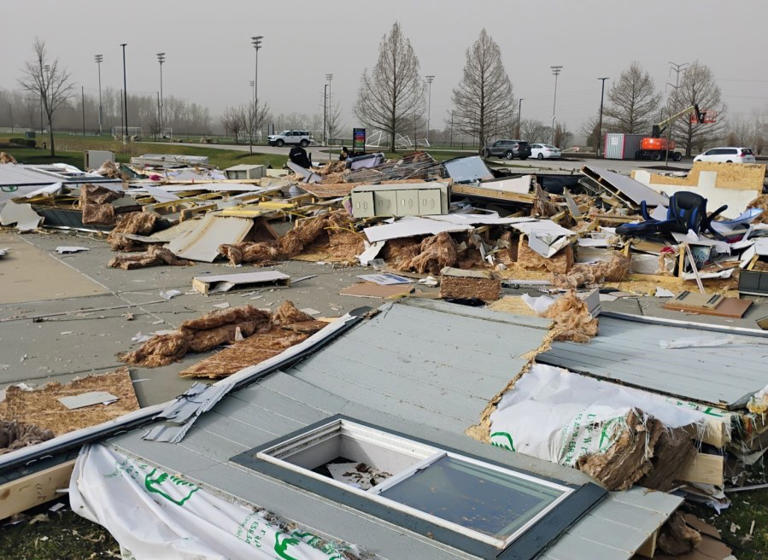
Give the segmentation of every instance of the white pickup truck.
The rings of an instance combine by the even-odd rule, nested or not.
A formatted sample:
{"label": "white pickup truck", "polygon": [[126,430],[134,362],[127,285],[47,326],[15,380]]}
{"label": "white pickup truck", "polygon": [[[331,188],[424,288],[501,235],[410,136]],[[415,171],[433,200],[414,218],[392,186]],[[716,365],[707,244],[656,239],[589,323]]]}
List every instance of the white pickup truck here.
{"label": "white pickup truck", "polygon": [[306,148],[312,141],[310,133],[306,131],[298,130],[284,130],[279,133],[268,136],[268,142],[270,146],[276,146],[280,147],[288,144],[299,145]]}

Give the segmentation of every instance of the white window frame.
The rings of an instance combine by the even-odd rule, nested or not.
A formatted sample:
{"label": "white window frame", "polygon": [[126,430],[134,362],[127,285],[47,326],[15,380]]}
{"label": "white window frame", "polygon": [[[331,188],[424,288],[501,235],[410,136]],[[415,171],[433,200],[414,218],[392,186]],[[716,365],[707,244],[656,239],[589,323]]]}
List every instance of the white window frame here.
{"label": "white window frame", "polygon": [[[416,441],[343,418],[339,418],[261,450],[256,454],[257,458],[310,478],[342,489],[390,508],[413,516],[500,549],[504,549],[548,513],[573,492],[572,488],[497,465]],[[380,493],[424,469],[444,456],[560,491],[560,495],[528,521],[505,538],[497,538],[379,495]],[[400,454],[412,456],[417,462],[387,478],[366,491],[292,463],[286,459],[335,437],[348,436],[361,444],[372,444],[379,448],[389,449]]]}

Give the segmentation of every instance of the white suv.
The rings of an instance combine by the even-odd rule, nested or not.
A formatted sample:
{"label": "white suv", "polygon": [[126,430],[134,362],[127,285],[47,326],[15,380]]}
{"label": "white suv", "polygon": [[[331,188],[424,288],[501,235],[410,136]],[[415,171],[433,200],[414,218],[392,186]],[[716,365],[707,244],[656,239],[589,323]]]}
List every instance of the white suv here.
{"label": "white suv", "polygon": [[298,130],[284,130],[282,132],[268,136],[268,142],[270,146],[276,146],[280,147],[287,144],[299,145],[306,148],[312,141],[310,133],[306,131]]}
{"label": "white suv", "polygon": [[751,149],[744,147],[717,147],[706,151],[698,155],[694,158],[694,162],[700,161],[705,162],[749,163],[755,163],[755,158]]}

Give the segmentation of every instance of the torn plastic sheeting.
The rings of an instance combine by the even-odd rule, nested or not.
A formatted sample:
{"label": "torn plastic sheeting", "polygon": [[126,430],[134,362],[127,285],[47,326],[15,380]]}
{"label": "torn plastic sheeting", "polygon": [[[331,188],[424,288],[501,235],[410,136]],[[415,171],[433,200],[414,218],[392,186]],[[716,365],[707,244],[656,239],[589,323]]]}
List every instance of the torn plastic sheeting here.
{"label": "torn plastic sheeting", "polygon": [[328,341],[362,319],[363,314],[368,308],[361,308],[345,315],[331,323],[305,340],[286,349],[282,352],[257,364],[244,369],[210,385],[197,383],[163,409],[159,416],[170,421],[152,426],[144,435],[142,439],[178,443],[182,440],[195,421],[200,415],[209,410],[227,394],[235,388],[253,381],[289,363],[305,352]]}
{"label": "torn plastic sheeting", "polygon": [[[225,500],[177,474],[168,472],[98,444],[82,448],[76,461],[69,488],[70,506],[79,515],[105,527],[135,560],[221,559],[288,558],[299,560],[328,560],[343,558],[344,547],[323,541],[315,535],[296,529],[289,529],[288,523],[277,521],[274,515]],[[322,550],[311,545],[316,542],[326,542]],[[135,513],[126,516],[126,510]]]}
{"label": "torn plastic sheeting", "polygon": [[709,415],[692,408],[690,403],[586,377],[563,369],[535,363],[503,396],[491,418],[490,441],[494,445],[568,466],[575,466],[578,459],[585,455],[604,452],[614,443],[619,434],[623,420],[631,410],[638,409],[657,418],[668,428],[677,428],[693,424],[700,426],[703,431]]}

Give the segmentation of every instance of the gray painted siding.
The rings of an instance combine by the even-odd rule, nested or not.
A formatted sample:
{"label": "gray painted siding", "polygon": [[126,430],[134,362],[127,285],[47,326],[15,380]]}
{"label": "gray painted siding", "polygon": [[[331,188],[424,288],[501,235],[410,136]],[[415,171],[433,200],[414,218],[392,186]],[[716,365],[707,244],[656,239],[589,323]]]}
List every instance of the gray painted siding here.
{"label": "gray painted siding", "polygon": [[737,407],[743,405],[747,397],[768,384],[768,341],[755,337],[738,336],[735,343],[719,347],[703,348],[662,349],[658,341],[695,337],[716,338],[727,335],[695,329],[651,325],[610,318],[600,318],[599,336],[584,344],[565,342],[555,342],[549,351],[538,356],[536,361],[558,366],[662,393],[721,406]]}
{"label": "gray painted siding", "polygon": [[[321,351],[284,372],[279,371],[254,384],[226,396],[213,410],[202,416],[179,445],[141,440],[142,428],[112,439],[109,443],[119,450],[187,477],[211,490],[266,509],[327,537],[354,543],[390,559],[417,558],[425,560],[468,558],[466,554],[344,506],[271,479],[228,461],[235,455],[337,413],[393,429],[550,478],[581,485],[589,478],[575,470],[480,443],[464,435],[465,428],[476,422],[486,400],[501,390],[523,365],[521,355],[537,347],[545,335],[548,322],[429,302],[418,305],[398,304],[353,329]],[[585,558],[626,560],[679,504],[680,499],[666,494],[634,491],[611,495],[571,529],[545,555],[550,560]],[[597,530],[606,519],[613,523],[607,536]],[[616,547],[617,538],[626,544]]]}

